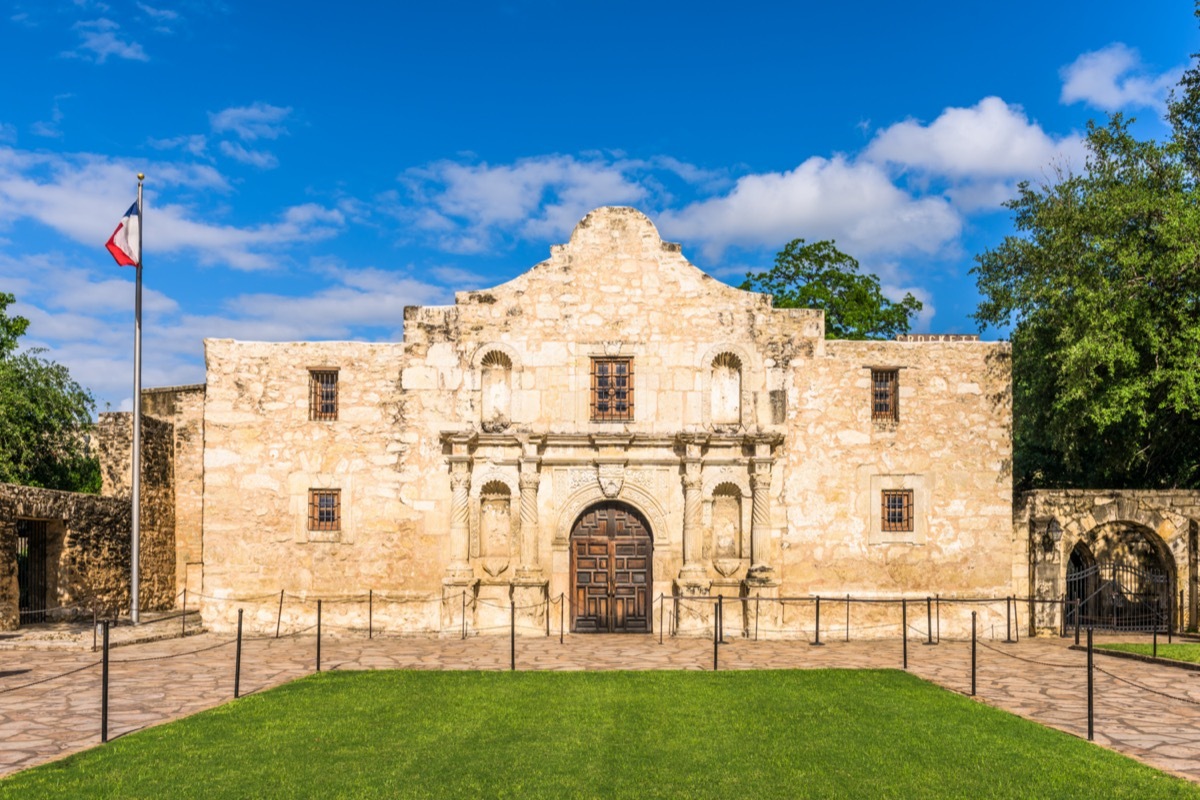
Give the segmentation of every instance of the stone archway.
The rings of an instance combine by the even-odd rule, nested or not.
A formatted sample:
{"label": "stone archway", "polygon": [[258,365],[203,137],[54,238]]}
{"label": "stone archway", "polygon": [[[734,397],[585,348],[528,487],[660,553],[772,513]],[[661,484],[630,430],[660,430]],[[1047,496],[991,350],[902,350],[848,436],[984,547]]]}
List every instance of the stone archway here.
{"label": "stone archway", "polygon": [[570,533],[571,632],[610,632],[651,633],[651,589],[653,581],[653,544],[650,528],[644,517],[630,505],[617,501],[606,501],[591,506],[578,516]]}
{"label": "stone archway", "polygon": [[1174,603],[1177,569],[1169,548],[1157,533],[1144,525],[1117,520],[1095,525],[1078,538],[1071,550],[1066,566],[1066,597],[1073,602],[1067,610],[1068,622],[1073,624],[1076,607],[1083,625],[1116,630],[1161,630],[1173,625]]}

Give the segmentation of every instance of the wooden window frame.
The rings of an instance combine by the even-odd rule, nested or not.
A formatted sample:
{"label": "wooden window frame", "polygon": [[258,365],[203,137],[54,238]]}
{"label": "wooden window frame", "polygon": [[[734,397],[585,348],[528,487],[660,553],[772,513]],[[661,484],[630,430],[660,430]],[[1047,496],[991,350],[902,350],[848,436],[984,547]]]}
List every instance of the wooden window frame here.
{"label": "wooden window frame", "polygon": [[[881,494],[881,532],[911,532],[915,531],[914,498],[914,491],[910,489],[882,489]],[[899,501],[897,505],[889,504],[889,500]]]}
{"label": "wooden window frame", "polygon": [[309,369],[310,389],[309,396],[309,419],[316,421],[334,421],[338,420],[339,402],[339,369]]}
{"label": "wooden window frame", "polygon": [[873,422],[899,422],[899,378],[900,370],[896,368],[871,368],[871,416]]}
{"label": "wooden window frame", "polygon": [[[590,383],[590,403],[591,421],[596,422],[630,422],[634,420],[634,374],[632,357],[605,357],[593,356],[591,360]],[[625,366],[625,375],[615,372],[608,372],[607,367]],[[624,409],[618,410],[612,407],[618,404],[619,398],[624,400]],[[627,384],[624,388],[615,384],[618,378],[624,378]],[[625,397],[618,397],[622,392]]]}
{"label": "wooden window frame", "polygon": [[[308,531],[339,532],[341,527],[340,489],[309,489],[308,518]],[[321,500],[331,497],[331,505],[323,510]],[[322,519],[323,511],[328,518]]]}

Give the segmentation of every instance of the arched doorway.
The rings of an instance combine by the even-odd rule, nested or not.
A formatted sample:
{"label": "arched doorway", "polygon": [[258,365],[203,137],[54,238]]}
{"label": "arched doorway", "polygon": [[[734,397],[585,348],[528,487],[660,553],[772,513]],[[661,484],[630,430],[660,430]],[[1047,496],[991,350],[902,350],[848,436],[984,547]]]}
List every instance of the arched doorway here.
{"label": "arched doorway", "polygon": [[573,525],[571,536],[571,627],[573,632],[651,632],[650,595],[652,583],[652,543],[649,527],[642,515],[626,503],[606,502],[592,506],[582,513]]}
{"label": "arched doorway", "polygon": [[1154,531],[1137,524],[1122,522],[1109,522],[1093,527],[1071,551],[1066,568],[1069,623],[1074,623],[1073,608],[1077,600],[1081,625],[1113,630],[1136,631],[1162,630],[1173,624],[1175,572],[1174,559],[1163,541]]}

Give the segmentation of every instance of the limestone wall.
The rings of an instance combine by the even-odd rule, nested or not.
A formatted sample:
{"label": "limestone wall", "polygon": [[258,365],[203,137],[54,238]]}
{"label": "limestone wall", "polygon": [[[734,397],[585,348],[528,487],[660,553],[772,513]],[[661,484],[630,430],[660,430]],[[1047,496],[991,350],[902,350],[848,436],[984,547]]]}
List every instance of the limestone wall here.
{"label": "limestone wall", "polygon": [[[72,610],[72,614],[88,617],[94,602],[102,612],[115,613],[129,607],[130,508],[127,502],[113,498],[6,484],[0,484],[0,631],[17,628],[18,594],[16,567],[16,519],[21,518],[47,521],[49,538],[48,605],[51,610],[58,608]],[[145,581],[142,597],[143,609],[163,608],[161,598],[154,593],[155,580]],[[142,541],[143,553],[154,552],[158,545],[152,536]],[[51,618],[63,616],[52,612]],[[155,562],[148,560],[152,570]]]}
{"label": "limestone wall", "polygon": [[[172,608],[176,595],[176,578],[174,425],[143,413],[142,430],[141,499],[140,530],[141,552],[139,571],[143,609]],[[132,413],[102,413],[96,429],[102,476],[102,494],[128,503],[132,495]]]}
{"label": "limestone wall", "polygon": [[[1010,355],[1007,344],[966,341],[884,342],[830,341],[823,356],[791,364],[786,455],[782,486],[782,558],[785,594],[913,595],[1004,596],[1013,592],[1024,572],[1023,564],[1012,556]],[[873,422],[871,411],[871,367],[899,368],[899,422]],[[885,488],[914,490],[916,520],[913,532],[890,533],[880,530],[880,492]]]}
{"label": "limestone wall", "polygon": [[[211,598],[275,595],[282,589],[296,595],[336,596],[373,590],[436,592],[447,557],[443,549],[446,525],[444,505],[440,519],[438,500],[448,496],[444,469],[429,470],[440,458],[440,442],[423,439],[409,427],[399,387],[402,345],[339,342],[272,344],[209,339],[205,343],[208,377],[204,416],[204,595]],[[338,369],[338,419],[329,421],[309,420],[309,368]],[[310,489],[340,489],[342,522],[339,531],[310,531],[307,524]],[[217,627],[228,622],[231,607],[208,599],[204,606],[205,621]],[[273,628],[276,610],[271,603],[269,623]]]}

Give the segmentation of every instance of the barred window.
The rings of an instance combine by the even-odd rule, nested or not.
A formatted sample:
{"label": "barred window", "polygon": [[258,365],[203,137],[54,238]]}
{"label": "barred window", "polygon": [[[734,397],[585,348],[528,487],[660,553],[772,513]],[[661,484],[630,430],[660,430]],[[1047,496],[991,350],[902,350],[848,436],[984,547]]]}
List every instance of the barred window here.
{"label": "barred window", "polygon": [[632,361],[628,358],[593,358],[591,377],[591,417],[593,421],[633,421],[634,395]]}
{"label": "barred window", "polygon": [[308,529],[312,531],[340,531],[340,489],[310,489],[309,494],[309,510]]}
{"label": "barred window", "polygon": [[338,420],[338,370],[310,370],[310,420]]}
{"label": "barred window", "polygon": [[881,530],[886,531],[906,531],[910,532],[914,530],[913,517],[913,490],[883,490],[881,494]]}
{"label": "barred window", "polygon": [[898,383],[899,369],[871,369],[872,395],[872,421],[898,421]]}

